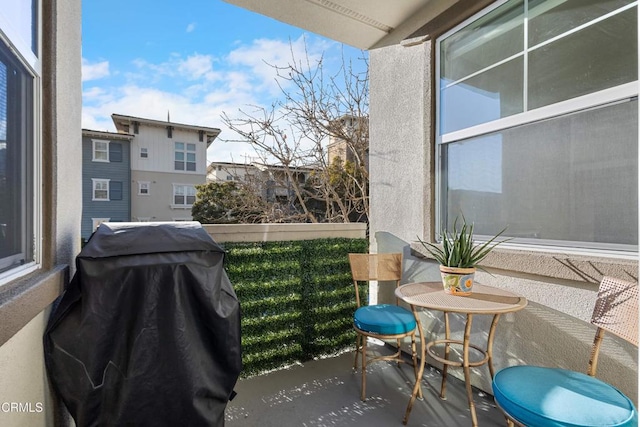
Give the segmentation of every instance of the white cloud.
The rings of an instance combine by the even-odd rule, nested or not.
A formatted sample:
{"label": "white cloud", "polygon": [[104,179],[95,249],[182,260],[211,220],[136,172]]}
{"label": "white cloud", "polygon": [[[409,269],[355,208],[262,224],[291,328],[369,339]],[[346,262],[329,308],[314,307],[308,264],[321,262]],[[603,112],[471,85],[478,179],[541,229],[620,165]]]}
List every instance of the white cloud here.
{"label": "white cloud", "polygon": [[91,63],[83,57],[82,59],[82,81],[98,80],[109,76],[110,74],[108,61],[103,61],[95,63]]}
{"label": "white cloud", "polygon": [[185,60],[179,60],[177,66],[178,72],[188,78],[193,79],[201,78],[212,72],[213,66],[213,58],[209,55],[193,54],[195,55],[190,56]]}
{"label": "white cloud", "polygon": [[243,45],[230,52],[227,59],[230,64],[244,69],[251,73],[258,85],[258,89],[263,90],[273,95],[280,94],[280,89],[275,80],[278,71],[273,67],[287,67],[293,60],[297,63],[308,60],[312,66],[320,59],[324,50],[330,47],[332,43],[317,39],[310,40],[301,35],[297,40],[288,41],[268,39],[256,39],[249,45]]}
{"label": "white cloud", "polygon": [[[291,62],[292,51],[297,62],[308,59],[314,64],[326,50],[340,45],[316,38],[306,40],[302,37],[291,42],[280,40],[258,39],[249,44],[240,45],[223,57],[197,53],[185,56],[171,53],[164,62],[153,63],[141,58],[131,62],[132,67],[114,72],[122,81],[116,83],[114,79],[101,81],[84,88],[82,127],[90,129],[116,131],[111,119],[111,114],[115,113],[165,121],[169,110],[173,122],[221,128],[221,135],[211,146],[208,153],[208,160],[244,162],[245,156],[256,156],[249,144],[222,141],[238,139],[222,122],[221,116],[224,111],[232,118],[239,116],[239,109],[252,110],[248,105],[268,106],[281,97],[281,92],[275,81],[277,71],[270,65],[285,66]],[[93,70],[101,70],[109,75],[108,61],[95,63]],[[83,61],[83,73],[85,63],[91,67],[90,61]],[[101,75],[95,71],[94,76]]]}
{"label": "white cloud", "polygon": [[187,25],[186,32],[189,33],[193,32],[194,31],[196,27],[196,23],[191,23]]}

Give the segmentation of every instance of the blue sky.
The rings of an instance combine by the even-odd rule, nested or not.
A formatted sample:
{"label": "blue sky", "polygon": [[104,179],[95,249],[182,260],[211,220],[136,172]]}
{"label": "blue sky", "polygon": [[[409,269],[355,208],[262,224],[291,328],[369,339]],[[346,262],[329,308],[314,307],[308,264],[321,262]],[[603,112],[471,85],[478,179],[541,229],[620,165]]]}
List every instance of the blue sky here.
{"label": "blue sky", "polygon": [[[239,109],[251,105],[267,106],[280,97],[280,91],[274,80],[276,72],[267,64],[284,65],[291,61],[290,41],[297,58],[303,58],[305,41],[310,58],[319,58],[324,52],[325,68],[338,70],[343,56],[355,61],[363,55],[361,51],[217,0],[187,0],[164,2],[153,0],[83,0],[83,103],[82,128],[115,132],[110,116],[114,113],[166,121],[168,111],[173,122],[221,128],[221,139],[233,138],[220,119],[222,111],[235,118]],[[208,160],[244,162],[244,155],[253,153],[247,145],[216,140],[209,149]]]}

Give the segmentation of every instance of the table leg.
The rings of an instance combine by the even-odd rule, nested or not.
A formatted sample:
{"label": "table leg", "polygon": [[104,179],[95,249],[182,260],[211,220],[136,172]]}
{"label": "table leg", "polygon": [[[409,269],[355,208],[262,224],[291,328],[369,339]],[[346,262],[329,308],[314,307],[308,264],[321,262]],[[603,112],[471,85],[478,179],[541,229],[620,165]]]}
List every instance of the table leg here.
{"label": "table leg", "polygon": [[[448,364],[444,363],[442,370],[442,375],[440,397],[441,399],[446,400],[446,382],[448,370]],[[445,334],[445,339],[449,341],[450,337],[450,326],[449,321],[448,312],[444,312]],[[448,360],[450,352],[450,345],[448,341],[447,341],[445,345],[444,354],[444,359]]]}
{"label": "table leg", "polygon": [[361,400],[364,402],[366,399],[366,379],[367,357],[367,336],[363,335],[361,339],[362,347],[362,358],[361,367],[362,371],[361,376],[362,374],[361,395]]}
{"label": "table leg", "polygon": [[498,321],[500,317],[500,314],[495,314],[493,318],[488,337],[487,346],[488,365],[492,381],[494,377],[494,371],[492,355],[492,350],[495,333],[496,328]]}
{"label": "table leg", "polygon": [[402,422],[405,426],[407,424],[412,407],[419,393],[422,397],[421,382],[424,371],[426,354],[425,353],[425,345],[426,347],[424,332],[422,328],[418,313],[417,313],[415,308],[412,304],[411,308],[417,323],[417,328],[420,334],[420,364],[418,372],[416,376],[416,380],[413,388],[411,397],[406,410],[405,415]]}
{"label": "table leg", "polygon": [[469,353],[470,335],[473,317],[473,314],[467,314],[467,321],[465,327],[463,346],[463,366],[465,379],[465,383],[472,421],[472,426],[477,427],[478,423],[473,398],[471,382],[469,359]]}

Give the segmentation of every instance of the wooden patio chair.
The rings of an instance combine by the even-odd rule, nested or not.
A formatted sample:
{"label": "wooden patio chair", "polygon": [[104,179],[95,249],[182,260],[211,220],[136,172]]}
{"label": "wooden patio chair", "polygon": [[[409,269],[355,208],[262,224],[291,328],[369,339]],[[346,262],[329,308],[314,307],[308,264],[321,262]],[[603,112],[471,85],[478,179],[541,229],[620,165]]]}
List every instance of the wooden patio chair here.
{"label": "wooden patio chair", "polygon": [[[354,314],[354,328],[357,332],[354,370],[357,370],[358,356],[361,355],[362,375],[361,400],[366,401],[366,370],[368,364],[381,360],[395,361],[399,364],[405,362],[401,352],[401,341],[406,337],[411,337],[412,362],[416,376],[418,368],[415,336],[416,332],[416,320],[411,311],[397,305],[398,301],[396,297],[396,305],[390,304],[365,305],[361,304],[358,285],[363,282],[367,283],[372,280],[393,282],[398,288],[402,275],[402,253],[386,253],[384,254],[349,254],[349,259],[355,290],[357,309]],[[367,341],[368,337],[384,340],[397,340],[397,352],[391,355],[367,355]]]}
{"label": "wooden patio chair", "polygon": [[600,347],[605,331],[618,336],[638,347],[638,284],[612,278],[604,277],[601,282],[591,323],[597,327],[586,374],[563,369],[532,366],[513,366],[502,370],[495,375],[493,382],[494,401],[505,414],[509,426],[553,426],[557,427],[572,426],[606,426],[629,427],[638,425],[638,413],[631,400],[617,389],[595,377]]}

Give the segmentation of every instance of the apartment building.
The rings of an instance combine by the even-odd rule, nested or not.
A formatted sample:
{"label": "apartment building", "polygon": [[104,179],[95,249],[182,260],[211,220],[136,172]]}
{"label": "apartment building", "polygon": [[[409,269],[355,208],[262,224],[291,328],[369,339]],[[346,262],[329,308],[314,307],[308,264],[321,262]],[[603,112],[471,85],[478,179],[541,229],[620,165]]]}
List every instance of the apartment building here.
{"label": "apartment building", "polygon": [[287,202],[295,197],[293,191],[291,179],[295,179],[299,183],[305,183],[316,169],[311,167],[294,167],[290,168],[290,176],[284,166],[263,164],[255,162],[248,163],[212,162],[207,168],[207,182],[215,182],[234,181],[241,182],[255,189],[255,191],[260,193],[262,197],[269,201]]}
{"label": "apartment building", "polygon": [[130,171],[131,221],[171,221],[192,220],[191,209],[196,197],[196,185],[206,183],[206,150],[219,134],[221,129],[121,115],[112,113],[112,119],[119,133],[132,135],[130,147]]}

